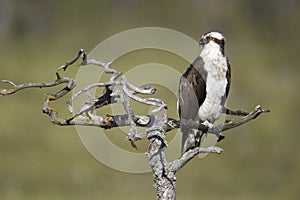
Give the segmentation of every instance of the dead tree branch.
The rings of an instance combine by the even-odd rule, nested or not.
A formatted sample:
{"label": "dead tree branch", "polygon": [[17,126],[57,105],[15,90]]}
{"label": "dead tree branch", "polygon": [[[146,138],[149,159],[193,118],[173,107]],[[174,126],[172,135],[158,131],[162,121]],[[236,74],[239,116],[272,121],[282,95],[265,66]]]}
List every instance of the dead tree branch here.
{"label": "dead tree branch", "polygon": [[[152,170],[157,194],[157,199],[175,199],[176,173],[179,170],[193,158],[200,153],[221,153],[223,149],[213,146],[207,148],[199,147],[191,149],[172,162],[167,162],[165,150],[168,146],[165,137],[168,132],[179,128],[180,123],[185,123],[172,118],[168,118],[166,113],[167,105],[161,99],[153,98],[142,98],[136,94],[152,95],[157,90],[152,86],[145,86],[139,87],[135,86],[128,81],[125,76],[121,76],[121,72],[111,68],[110,67],[111,62],[107,63],[103,63],[94,59],[89,60],[84,50],[81,48],[75,58],[58,68],[56,74],[56,78],[53,82],[37,83],[23,83],[18,85],[11,81],[7,80],[2,80],[2,82],[12,85],[11,89],[0,88],[0,96],[4,96],[9,95],[24,89],[34,88],[54,87],[63,84],[67,84],[64,88],[52,94],[46,94],[43,100],[42,111],[50,117],[52,123],[61,126],[79,125],[84,126],[92,126],[107,129],[123,126],[129,126],[130,130],[126,137],[131,143],[136,148],[135,141],[145,138],[149,141],[147,157],[149,164]],[[111,74],[109,81],[104,83],[94,83],[80,90],[69,98],[67,102],[67,106],[72,116],[65,118],[58,116],[58,112],[55,108],[51,108],[49,103],[59,99],[67,94],[75,88],[76,84],[75,80],[69,77],[61,77],[59,73],[61,70],[65,71],[69,67],[79,60],[82,57],[79,67],[90,65],[95,65],[103,68],[105,72]],[[251,112],[224,110],[225,114],[243,116],[235,120],[227,121],[223,124],[214,127],[209,129],[208,133],[214,134],[219,137],[221,132],[237,127],[250,121],[256,118],[263,113],[269,112],[269,110],[263,110],[259,105]],[[113,103],[122,103],[127,114],[113,116],[107,115],[100,116],[96,114],[95,110]],[[130,104],[130,99],[143,104],[157,107],[151,112],[154,114],[141,116],[134,114]],[[86,95],[89,99],[82,104],[81,108],[76,114],[71,103],[80,95]],[[92,96],[89,91],[96,87],[104,88],[102,94],[96,97]],[[148,128],[145,134],[141,134],[137,133],[137,126]],[[198,122],[191,122],[198,126],[200,131],[204,128]]]}

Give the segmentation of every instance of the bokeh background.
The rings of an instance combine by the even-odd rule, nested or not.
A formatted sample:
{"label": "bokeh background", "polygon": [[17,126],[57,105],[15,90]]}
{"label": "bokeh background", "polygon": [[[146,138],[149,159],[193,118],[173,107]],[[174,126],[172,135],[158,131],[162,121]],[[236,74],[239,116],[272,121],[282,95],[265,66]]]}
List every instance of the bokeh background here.
{"label": "bokeh background", "polygon": [[[173,29],[186,34],[197,40],[204,33],[211,30],[220,30],[225,34],[227,41],[226,53],[230,58],[232,66],[232,88],[227,104],[229,108],[251,110],[258,104],[273,111],[241,127],[226,132],[227,138],[219,144],[225,151],[220,155],[210,155],[202,160],[194,159],[177,174],[177,199],[243,199],[247,200],[268,199],[300,199],[299,125],[299,68],[300,2],[296,0],[246,0],[242,1],[236,0],[227,1],[219,0],[149,1],[129,0],[73,1],[0,0],[0,79],[7,79],[19,83],[24,82],[53,81],[56,68],[75,55],[80,47],[90,52],[99,42],[113,35],[132,28],[148,26],[155,26]],[[152,174],[129,174],[116,171],[105,166],[92,157],[83,146],[74,127],[58,127],[51,124],[48,117],[41,113],[41,100],[46,92],[55,91],[52,89],[33,89],[21,91],[11,96],[0,97],[0,200],[54,199],[155,199]],[[76,76],[76,67],[65,73],[70,76]],[[174,109],[169,111],[171,115],[176,115]],[[0,87],[8,87],[3,82]]]}

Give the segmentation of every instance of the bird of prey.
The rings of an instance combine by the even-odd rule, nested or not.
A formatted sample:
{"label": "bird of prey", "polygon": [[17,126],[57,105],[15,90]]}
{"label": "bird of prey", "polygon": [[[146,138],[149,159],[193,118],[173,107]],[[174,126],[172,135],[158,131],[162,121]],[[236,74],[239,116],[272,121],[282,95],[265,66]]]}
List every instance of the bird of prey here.
{"label": "bird of prey", "polygon": [[[186,70],[180,79],[178,103],[178,112],[181,122],[180,127],[182,134],[182,147],[181,152],[184,153],[190,149],[200,145],[201,136],[210,128],[212,128],[214,122],[218,119],[225,108],[224,104],[230,88],[230,78],[231,74],[230,65],[228,59],[224,54],[225,42],[224,36],[219,32],[209,32],[201,36],[199,43],[203,48],[200,54],[190,66]],[[204,131],[199,130],[199,125],[205,127]]]}

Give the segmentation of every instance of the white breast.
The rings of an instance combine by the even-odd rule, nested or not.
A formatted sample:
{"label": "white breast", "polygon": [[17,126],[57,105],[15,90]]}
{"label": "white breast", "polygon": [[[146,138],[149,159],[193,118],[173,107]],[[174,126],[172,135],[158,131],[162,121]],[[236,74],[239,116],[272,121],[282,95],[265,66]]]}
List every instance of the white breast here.
{"label": "white breast", "polygon": [[204,67],[207,72],[206,91],[206,98],[202,105],[200,106],[198,114],[200,119],[203,121],[208,121],[212,123],[219,118],[223,107],[222,102],[222,97],[226,94],[227,78],[226,80],[227,64],[226,57],[223,56],[219,49],[218,45],[214,43],[210,43],[205,46],[200,55],[204,62]]}

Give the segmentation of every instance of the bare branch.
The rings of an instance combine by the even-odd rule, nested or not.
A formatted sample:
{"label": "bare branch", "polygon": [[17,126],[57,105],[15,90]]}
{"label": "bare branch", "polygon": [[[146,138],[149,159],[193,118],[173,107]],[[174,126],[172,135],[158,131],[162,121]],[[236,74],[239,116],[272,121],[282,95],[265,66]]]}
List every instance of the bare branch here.
{"label": "bare branch", "polygon": [[137,87],[132,84],[131,83],[127,81],[126,84],[127,88],[133,91],[134,93],[132,94],[137,94],[135,93],[142,94],[151,95],[155,93],[156,92],[156,88],[152,86],[147,86]]}
{"label": "bare branch", "polygon": [[81,57],[83,58],[83,62],[85,62],[86,58],[87,57],[85,52],[84,49],[80,49],[76,57],[72,60],[71,61],[67,61],[65,65],[60,66],[57,70],[58,71],[63,70],[65,71],[69,66],[73,64]]}
{"label": "bare branch", "polygon": [[63,83],[67,83],[67,86],[60,91],[55,94],[55,98],[51,98],[51,100],[53,100],[59,98],[63,96],[70,91],[76,86],[75,82],[72,78],[66,77],[60,77],[54,81],[50,82],[42,83],[24,83],[17,85],[10,81],[5,81],[6,83],[10,82],[9,83],[14,86],[14,88],[8,89],[0,89],[0,95],[9,95],[24,89],[31,88],[36,88],[53,87],[59,85]]}
{"label": "bare branch", "polygon": [[[71,97],[67,102],[67,104],[69,108],[70,113],[73,113],[72,103],[74,100],[76,98],[82,94],[84,93],[89,97],[90,101],[93,101],[93,99],[90,94],[89,92],[92,88],[99,87],[107,87],[112,85],[116,86],[114,85],[120,85],[120,82],[114,82],[112,83],[94,83],[90,85],[85,88],[82,89],[73,95]],[[95,99],[94,101],[96,101]]]}
{"label": "bare branch", "polygon": [[[165,139],[167,133],[172,130],[180,128],[180,124],[188,123],[197,128],[201,131],[216,135],[221,140],[224,136],[219,135],[222,132],[235,128],[256,118],[263,113],[271,112],[268,110],[263,110],[259,105],[251,112],[247,112],[239,110],[235,111],[225,108],[222,112],[229,115],[243,116],[235,120],[227,121],[223,124],[218,125],[207,130],[201,123],[192,121],[184,122],[172,118],[168,118],[166,112],[167,106],[163,100],[151,97],[147,98],[142,98],[137,94],[147,95],[151,95],[155,93],[156,89],[152,86],[145,86],[139,87],[135,86],[128,81],[125,76],[120,77],[122,73],[110,67],[111,62],[105,63],[93,59],[89,60],[84,50],[81,48],[75,58],[58,68],[56,74],[56,80],[51,82],[39,83],[23,83],[18,85],[11,81],[7,80],[1,80],[5,83],[9,84],[13,87],[9,89],[0,89],[0,96],[13,94],[23,89],[32,88],[36,88],[53,87],[64,83],[67,86],[53,94],[46,94],[43,100],[42,111],[50,117],[52,123],[61,126],[79,125],[84,126],[92,126],[107,129],[124,126],[130,126],[129,132],[126,138],[131,142],[132,146],[136,148],[134,142],[143,138],[147,138],[149,143],[147,156],[149,165],[152,170],[158,199],[175,199],[176,178],[175,174],[193,158],[200,153],[216,153],[220,154],[223,150],[221,148],[213,146],[205,148],[200,147],[196,147],[186,152],[179,158],[171,162],[167,162],[165,151],[167,147],[167,143]],[[105,72],[111,74],[109,81],[104,83],[94,83],[80,90],[68,99],[67,104],[69,110],[73,116],[69,118],[60,118],[56,109],[49,106],[50,101],[54,101],[62,97],[75,88],[76,84],[74,79],[67,77],[61,77],[58,71],[65,70],[81,58],[82,58],[81,62],[79,66],[95,65],[104,68]],[[100,116],[96,114],[95,110],[102,107],[114,103],[122,103],[126,114],[113,116],[107,115]],[[157,107],[151,111],[156,114],[150,115],[135,115],[130,104],[130,99],[146,105],[149,105]],[[74,110],[72,106],[72,101],[81,95],[86,95],[89,99],[82,104],[81,108],[77,113],[73,114]],[[102,94],[96,97],[91,96],[90,90],[96,87],[103,87],[104,89]],[[137,126],[148,128],[146,133],[137,133]]]}
{"label": "bare branch", "polygon": [[259,104],[258,106],[256,106],[254,110],[247,115],[246,116],[234,121],[228,121],[222,125],[217,126],[212,128],[213,129],[209,129],[209,132],[214,134],[218,134],[223,131],[229,130],[233,128],[235,128],[248,122],[252,120],[257,118],[260,114],[265,113],[267,113],[271,111],[269,110],[263,110]]}
{"label": "bare branch", "polygon": [[176,172],[177,171],[179,170],[185,165],[193,158],[200,153],[217,153],[219,154],[224,150],[220,148],[215,146],[211,146],[206,148],[200,147],[198,147],[191,149],[183,154],[180,158],[174,161],[169,164],[171,169]]}
{"label": "bare branch", "polygon": [[105,72],[107,73],[111,73],[112,75],[110,79],[109,78],[109,83],[115,81],[122,73],[116,70],[109,67],[112,62],[106,63],[101,62],[94,59],[90,59],[92,60],[86,60],[86,62],[81,64],[81,66],[88,65],[90,64],[102,67],[104,67]]}
{"label": "bare branch", "polygon": [[[137,132],[136,125],[134,121],[135,121],[135,115],[134,117],[133,111],[130,105],[129,98],[128,99],[130,91],[125,91],[124,88],[126,88],[124,82],[123,84],[123,90],[121,91],[117,90],[119,91],[117,92],[121,94],[122,103],[127,114],[128,114],[128,118],[130,125],[130,127],[128,135],[126,137],[130,142],[131,140],[131,144],[134,148],[138,148],[137,147],[134,143],[138,138],[137,136],[136,138]],[[115,89],[116,91],[116,88]]]}
{"label": "bare branch", "polygon": [[[153,98],[141,98],[135,95],[134,96],[134,92],[137,92],[137,90],[135,91],[129,90],[131,89],[126,86],[128,86],[126,77],[124,76],[122,77],[123,87],[123,91],[125,92],[127,96],[136,101],[145,104],[155,106],[162,109],[162,108],[166,108],[167,106],[161,99]],[[147,91],[139,89],[139,91],[145,94]],[[131,86],[133,86],[132,84]],[[159,111],[158,109],[157,111]],[[151,91],[152,93],[152,90]]]}
{"label": "bare branch", "polygon": [[223,113],[230,115],[241,116],[245,116],[249,115],[249,112],[238,110],[234,111],[227,108],[224,108]]}
{"label": "bare branch", "polygon": [[2,80],[2,82],[7,83],[13,86],[13,87],[17,87],[17,85],[11,81],[7,80]]}

